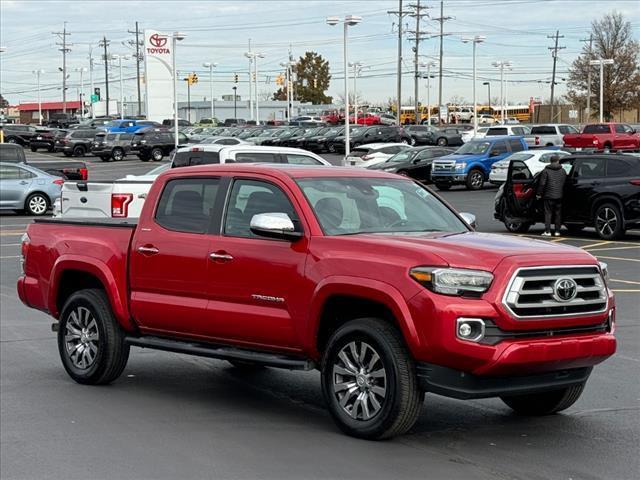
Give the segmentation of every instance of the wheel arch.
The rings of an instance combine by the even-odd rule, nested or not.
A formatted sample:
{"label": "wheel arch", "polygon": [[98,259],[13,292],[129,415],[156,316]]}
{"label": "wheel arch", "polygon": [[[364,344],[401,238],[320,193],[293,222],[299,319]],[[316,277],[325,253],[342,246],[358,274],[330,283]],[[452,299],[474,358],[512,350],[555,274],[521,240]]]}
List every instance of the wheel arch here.
{"label": "wheel arch", "polygon": [[606,193],[595,197],[592,201],[590,212],[591,213],[590,217],[592,221],[598,207],[605,203],[614,203],[620,210],[622,216],[623,216],[622,220],[624,220],[624,206],[622,202],[619,197],[612,193]]}
{"label": "wheel arch", "polygon": [[403,295],[393,286],[383,282],[367,279],[347,277],[329,277],[319,284],[315,291],[311,306],[307,336],[309,343],[308,347],[314,357],[319,358],[331,334],[338,328],[351,320],[364,317],[374,317],[381,318],[398,327],[406,342],[409,349],[420,347],[420,338]]}
{"label": "wheel arch", "polygon": [[88,288],[98,288],[103,290],[106,294],[114,314],[122,328],[130,332],[135,331],[136,327],[131,318],[129,313],[127,297],[128,289],[119,289],[117,281],[112,273],[104,263],[96,259],[89,263],[84,259],[73,256],[61,256],[55,263],[52,269],[49,283],[50,287],[48,297],[48,309],[53,318],[58,318],[67,299],[75,292]]}

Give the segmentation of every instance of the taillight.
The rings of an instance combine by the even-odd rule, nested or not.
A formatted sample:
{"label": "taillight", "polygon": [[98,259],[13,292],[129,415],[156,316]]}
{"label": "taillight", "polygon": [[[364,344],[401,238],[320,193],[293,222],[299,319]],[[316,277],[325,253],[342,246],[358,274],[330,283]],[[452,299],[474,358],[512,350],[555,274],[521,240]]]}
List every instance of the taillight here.
{"label": "taillight", "polygon": [[540,145],[540,137],[536,136],[535,139],[535,145]]}
{"label": "taillight", "polygon": [[631,180],[629,183],[636,186],[640,186],[640,179],[633,179],[635,180]]}
{"label": "taillight", "polygon": [[122,218],[128,216],[128,205],[132,202],[133,198],[133,194],[112,194],[111,199],[112,217],[116,218],[118,217]]}
{"label": "taillight", "polygon": [[25,264],[28,251],[30,244],[30,238],[28,233],[23,233],[21,240],[21,246],[20,267],[23,276],[25,273]]}
{"label": "taillight", "polygon": [[79,172],[81,176],[82,180],[88,180],[88,169],[86,168],[81,168],[80,167]]}
{"label": "taillight", "polygon": [[361,158],[362,160],[367,161],[372,159],[374,157],[367,155],[363,155]]}
{"label": "taillight", "polygon": [[62,186],[64,182],[64,180],[62,179],[56,179],[55,181],[54,179],[52,183],[57,185]]}

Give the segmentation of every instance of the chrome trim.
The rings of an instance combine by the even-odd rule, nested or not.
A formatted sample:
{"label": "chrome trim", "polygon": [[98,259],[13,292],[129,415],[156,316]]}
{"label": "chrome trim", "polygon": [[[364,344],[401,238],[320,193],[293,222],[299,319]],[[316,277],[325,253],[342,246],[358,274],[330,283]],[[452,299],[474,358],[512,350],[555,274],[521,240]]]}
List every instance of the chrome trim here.
{"label": "chrome trim", "polygon": [[[456,321],[456,336],[459,340],[472,342],[477,343],[484,338],[486,331],[486,326],[484,320],[479,318],[459,317]],[[459,329],[461,323],[479,323],[481,331],[476,337],[470,338],[464,338],[459,335]]]}
{"label": "chrome trim", "polygon": [[[606,312],[609,308],[609,292],[601,269],[599,265],[554,265],[552,266],[541,266],[523,267],[519,268],[514,272],[502,297],[502,305],[510,315],[517,319],[528,320],[544,319],[566,317],[577,317],[597,315]],[[597,301],[580,299],[580,302],[574,303],[575,299],[569,302],[540,302],[536,304],[531,304],[531,308],[542,307],[562,307],[595,304],[600,303],[604,300],[604,307],[597,311],[557,314],[535,315],[518,315],[512,309],[508,301],[510,294],[517,294],[524,282],[524,277],[520,277],[519,274],[524,271],[537,270],[543,270],[564,269],[568,270],[582,268],[592,268],[597,270],[597,274],[578,274],[570,277],[574,279],[587,278],[594,278],[598,279],[596,291],[593,287],[579,287],[579,292],[600,291],[604,298],[600,297]],[[553,294],[543,289],[528,291],[532,294]],[[527,280],[536,280],[549,279],[554,277],[542,276],[528,277]],[[570,276],[566,271],[556,277],[556,279]]]}

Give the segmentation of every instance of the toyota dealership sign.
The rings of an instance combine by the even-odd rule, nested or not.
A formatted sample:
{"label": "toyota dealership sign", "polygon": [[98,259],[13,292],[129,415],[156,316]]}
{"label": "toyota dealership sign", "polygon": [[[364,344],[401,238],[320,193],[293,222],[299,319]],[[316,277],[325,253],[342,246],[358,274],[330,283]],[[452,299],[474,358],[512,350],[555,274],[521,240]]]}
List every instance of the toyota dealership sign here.
{"label": "toyota dealership sign", "polygon": [[147,113],[147,119],[161,122],[165,119],[173,118],[173,104],[172,99],[173,79],[172,66],[173,58],[170,37],[158,31],[146,29],[144,33],[145,71],[145,78]]}

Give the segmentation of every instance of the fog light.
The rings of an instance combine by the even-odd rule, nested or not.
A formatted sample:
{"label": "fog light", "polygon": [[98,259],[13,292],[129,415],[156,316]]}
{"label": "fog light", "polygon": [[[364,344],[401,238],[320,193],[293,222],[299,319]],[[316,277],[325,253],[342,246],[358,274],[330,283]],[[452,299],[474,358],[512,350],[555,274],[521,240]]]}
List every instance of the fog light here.
{"label": "fog light", "polygon": [[457,319],[456,328],[456,334],[459,339],[474,342],[478,342],[485,336],[485,324],[482,319],[461,317]]}

